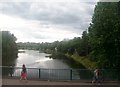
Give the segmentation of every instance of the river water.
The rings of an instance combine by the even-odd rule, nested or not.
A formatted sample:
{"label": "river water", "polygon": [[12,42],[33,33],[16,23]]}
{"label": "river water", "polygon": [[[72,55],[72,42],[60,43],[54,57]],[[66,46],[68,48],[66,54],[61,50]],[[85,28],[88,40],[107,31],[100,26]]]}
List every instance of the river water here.
{"label": "river water", "polygon": [[[90,71],[85,69],[85,71],[83,68],[83,70],[79,68],[80,69],[71,69],[71,67],[69,66],[70,65],[64,62],[66,61],[58,59],[53,59],[45,56],[49,56],[51,54],[41,53],[39,51],[33,50],[18,50],[23,52],[18,53],[18,57],[16,61],[16,67],[14,67],[13,74],[12,72],[13,76],[17,76],[17,77],[21,75],[22,68],[21,70],[21,68],[23,64],[25,64],[27,69],[27,78],[30,79],[31,77],[31,79],[35,78],[33,79],[49,80],[69,80],[73,79],[71,80],[87,79],[91,79],[93,75],[93,71]],[[10,73],[12,71],[10,70],[6,72]],[[73,63],[70,64],[73,65]]]}
{"label": "river water", "polygon": [[20,67],[24,64],[27,66],[25,67],[36,68],[40,68],[55,69],[66,69],[70,68],[67,64],[63,63],[64,62],[58,59],[53,59],[45,56],[49,56],[51,54],[41,53],[39,51],[31,50],[19,50],[21,51],[25,51],[21,53],[18,53],[18,57],[16,62],[16,66],[19,67]]}
{"label": "river water", "polygon": [[[49,56],[51,54],[41,53],[39,51],[31,50],[18,50],[23,52],[18,53],[18,57],[16,61],[16,67],[22,67],[23,64],[25,64],[27,68],[27,77],[30,78],[36,78],[40,79],[38,78],[45,80],[70,80],[71,78],[74,79],[80,79],[79,74],[78,72],[74,71],[71,73],[71,69],[70,69],[71,67],[66,63],[62,60],[57,59],[53,59],[45,56]],[[21,68],[19,69],[20,68],[16,68],[14,74],[14,76],[20,76]]]}

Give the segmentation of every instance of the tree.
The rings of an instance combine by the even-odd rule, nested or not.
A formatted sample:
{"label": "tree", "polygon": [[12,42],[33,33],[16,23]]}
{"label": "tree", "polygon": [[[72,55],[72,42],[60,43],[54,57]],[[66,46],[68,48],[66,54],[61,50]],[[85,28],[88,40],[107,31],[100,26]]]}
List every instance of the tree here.
{"label": "tree", "polygon": [[89,40],[91,44],[92,50],[91,54],[94,60],[95,61],[97,62],[99,67],[104,68],[120,68],[119,61],[120,63],[120,21],[119,8],[118,10],[119,6],[119,3],[117,2],[98,2],[95,8],[93,17],[92,18],[92,23],[90,24],[89,31]]}
{"label": "tree", "polygon": [[79,47],[80,49],[79,51],[80,53],[79,52],[80,56],[87,56],[89,52],[89,47],[90,49],[88,41],[88,35],[86,31],[83,31],[81,42],[79,45],[81,46]]}
{"label": "tree", "polygon": [[2,32],[2,65],[11,65],[15,62],[14,61],[17,57],[17,55],[18,51],[16,42],[15,42],[17,39],[15,36],[8,31],[0,31],[1,34]]}

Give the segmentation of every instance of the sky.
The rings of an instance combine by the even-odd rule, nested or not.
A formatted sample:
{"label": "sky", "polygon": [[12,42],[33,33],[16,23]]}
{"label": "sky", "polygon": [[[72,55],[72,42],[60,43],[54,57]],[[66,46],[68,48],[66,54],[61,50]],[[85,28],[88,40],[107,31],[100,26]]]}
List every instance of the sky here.
{"label": "sky", "polygon": [[88,0],[84,0],[84,2],[81,0],[37,0],[19,1],[11,0],[11,2],[9,1],[1,1],[0,4],[0,29],[9,31],[17,38],[17,42],[47,42],[60,41],[64,39],[71,39],[75,37],[81,37],[83,31],[87,30],[92,19],[92,17],[96,3],[97,1]]}

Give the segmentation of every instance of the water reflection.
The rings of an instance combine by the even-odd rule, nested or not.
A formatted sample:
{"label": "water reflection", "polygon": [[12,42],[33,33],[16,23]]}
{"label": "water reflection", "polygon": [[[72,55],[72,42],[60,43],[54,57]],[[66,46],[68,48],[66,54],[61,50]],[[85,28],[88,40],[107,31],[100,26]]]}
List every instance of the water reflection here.
{"label": "water reflection", "polygon": [[52,60],[54,59],[46,58],[47,59],[42,59],[34,61],[37,63],[43,62],[51,60]]}
{"label": "water reflection", "polygon": [[22,53],[20,53],[18,54],[18,58],[16,62],[17,62],[17,67],[21,67],[23,63],[24,65],[25,63],[26,67],[31,68],[46,68],[59,69],[63,69],[70,68],[68,65],[57,59],[53,59],[45,56],[49,56],[50,54],[43,53],[39,53],[39,51],[31,50],[21,50],[26,52]]}
{"label": "water reflection", "polygon": [[[57,59],[53,59],[45,56],[49,56],[50,54],[43,53],[39,53],[39,51],[31,50],[20,50],[23,51],[18,54],[18,58],[16,62],[17,62],[17,66],[15,67],[23,67],[22,66],[22,64],[25,64],[27,68],[28,78],[34,78],[49,79],[63,79],[65,80],[70,79],[70,73],[71,73],[69,68],[70,68],[69,66],[62,61]],[[14,76],[20,76],[21,70],[20,68],[16,69],[18,68],[16,68],[14,74]],[[79,75],[78,77],[79,73],[77,76],[78,79]],[[74,76],[74,73],[73,74]]]}

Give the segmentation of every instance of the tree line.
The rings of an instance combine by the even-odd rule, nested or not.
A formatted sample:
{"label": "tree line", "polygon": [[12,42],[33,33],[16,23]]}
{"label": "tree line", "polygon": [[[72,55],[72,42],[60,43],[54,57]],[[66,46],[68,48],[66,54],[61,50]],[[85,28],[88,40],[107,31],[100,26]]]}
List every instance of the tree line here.
{"label": "tree line", "polygon": [[93,17],[92,18],[92,23],[90,25],[88,29],[89,31],[88,33],[90,45],[91,47],[91,51],[89,55],[91,55],[91,57],[89,58],[91,58],[95,61],[96,61],[99,66],[99,67],[104,68],[109,68],[120,69],[120,64],[119,66],[120,58],[120,2],[98,2],[98,3],[95,8]]}
{"label": "tree line", "polygon": [[99,68],[110,68],[119,69],[120,67],[119,63],[120,61],[120,2],[98,2],[96,6],[95,5],[94,13],[92,17],[92,21],[89,26],[87,30],[89,31],[83,31],[82,37],[75,37],[74,39],[68,40],[67,39],[62,41],[56,41],[52,43],[47,43],[49,42],[43,43],[36,43],[38,44],[33,43],[34,44],[30,45],[31,43],[18,43],[18,45],[19,47],[23,45],[29,48],[29,47],[33,48],[38,49],[45,52],[50,53],[58,52],[66,54],[67,52],[69,55],[73,55],[74,53],[78,53],[79,56],[86,56],[86,58],[95,62],[96,62]]}
{"label": "tree line", "polygon": [[[94,13],[92,17],[92,20],[87,30],[89,31],[83,31],[82,37],[76,37],[73,39],[68,40],[66,39],[62,41],[56,41],[52,43],[44,42],[46,43],[29,43],[31,42],[23,43],[21,42],[16,45],[15,40],[16,42],[16,39],[14,35],[7,31],[3,31],[2,38],[2,50],[3,64],[7,62],[5,61],[11,60],[7,54],[11,55],[12,57],[12,54],[16,54],[14,55],[17,56],[17,48],[22,49],[32,49],[46,52],[47,53],[59,53],[72,55],[76,53],[80,56],[83,56],[88,59],[95,62],[99,68],[107,68],[120,69],[120,64],[119,66],[120,58],[120,2],[98,2],[96,6],[95,5]],[[10,51],[13,50],[15,51]]]}

